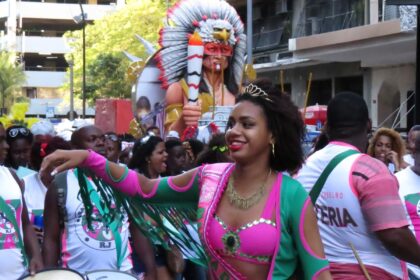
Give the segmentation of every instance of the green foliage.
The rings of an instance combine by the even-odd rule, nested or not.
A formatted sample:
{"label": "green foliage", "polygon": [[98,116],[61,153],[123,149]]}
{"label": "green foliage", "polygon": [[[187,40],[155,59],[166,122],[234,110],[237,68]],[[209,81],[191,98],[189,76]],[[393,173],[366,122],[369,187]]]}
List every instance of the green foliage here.
{"label": "green foliage", "polygon": [[12,52],[0,51],[0,85],[1,105],[15,92],[20,89],[25,81],[25,75],[23,71],[22,66],[15,63],[15,56]]}
{"label": "green foliage", "polygon": [[125,79],[125,75],[129,63],[127,59],[121,54],[103,53],[98,56],[88,67],[86,76],[90,78],[87,82],[87,99],[94,100],[97,98],[107,98],[111,97],[126,98],[130,98],[131,94],[130,95],[131,86]]}
{"label": "green foliage", "polygon": [[[130,83],[125,74],[129,64],[129,60],[118,55],[125,51],[145,60],[148,56],[143,45],[134,37],[136,33],[152,43],[156,43],[158,39],[158,33],[165,17],[167,7],[165,0],[143,0],[141,1],[134,1],[127,3],[125,7],[101,19],[97,20],[92,24],[88,24],[85,29],[86,37],[86,92],[88,100],[92,101],[96,98],[101,97],[130,97]],[[65,57],[69,61],[73,56],[74,66],[74,83],[75,93],[80,96],[82,85],[82,30],[65,33],[73,52]]]}

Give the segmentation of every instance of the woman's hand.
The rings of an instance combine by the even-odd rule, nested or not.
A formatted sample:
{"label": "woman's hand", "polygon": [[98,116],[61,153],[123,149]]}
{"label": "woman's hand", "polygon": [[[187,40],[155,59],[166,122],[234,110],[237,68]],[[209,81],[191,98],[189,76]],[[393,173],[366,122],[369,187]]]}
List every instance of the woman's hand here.
{"label": "woman's hand", "polygon": [[399,171],[400,170],[400,166],[397,152],[391,150],[386,154],[386,158],[389,162],[393,163],[395,167],[395,171]]}
{"label": "woman's hand", "polygon": [[392,151],[390,151],[386,154],[386,158],[391,162],[395,164],[396,163],[398,163],[398,156],[397,152],[390,150]]}
{"label": "woman's hand", "polygon": [[41,167],[40,172],[42,177],[54,176],[58,173],[74,168],[80,165],[89,155],[89,151],[85,150],[73,150],[69,151],[65,150],[58,150],[44,158]]}

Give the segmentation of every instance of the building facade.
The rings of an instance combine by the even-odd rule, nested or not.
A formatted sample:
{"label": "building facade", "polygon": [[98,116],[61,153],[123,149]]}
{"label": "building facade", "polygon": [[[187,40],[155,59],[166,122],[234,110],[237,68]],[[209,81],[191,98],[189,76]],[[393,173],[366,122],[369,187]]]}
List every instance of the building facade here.
{"label": "building facade", "polygon": [[61,89],[67,78],[66,72],[69,66],[64,55],[71,51],[63,35],[66,31],[80,29],[82,28],[81,15],[81,5],[82,5],[85,17],[85,23],[89,23],[110,13],[125,4],[123,0],[116,0],[112,2],[108,0],[66,0],[34,0],[28,1],[8,0],[0,1],[0,50],[6,50],[15,52],[25,68],[26,81],[22,91],[23,95],[32,99],[43,99],[47,104],[49,99],[54,100],[68,96],[69,92]]}
{"label": "building facade", "polygon": [[[416,38],[416,8],[409,6],[389,6],[382,0],[264,0],[253,2],[253,50],[254,66],[259,76],[270,77],[276,84],[280,84],[280,72],[283,72],[284,89],[291,93],[292,98],[300,108],[305,104],[309,76],[312,72],[310,92],[307,105],[326,104],[338,92],[351,91],[361,94],[367,101],[374,127],[383,126],[403,128],[412,126],[412,109],[414,105]],[[242,18],[246,19],[246,1],[231,1],[239,10]]]}

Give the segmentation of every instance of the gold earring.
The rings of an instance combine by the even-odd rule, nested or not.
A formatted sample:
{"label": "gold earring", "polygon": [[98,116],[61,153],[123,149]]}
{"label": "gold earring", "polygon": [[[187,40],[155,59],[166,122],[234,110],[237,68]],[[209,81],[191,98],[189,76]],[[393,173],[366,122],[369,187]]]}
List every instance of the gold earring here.
{"label": "gold earring", "polygon": [[272,155],[275,156],[275,143],[271,143],[271,147]]}

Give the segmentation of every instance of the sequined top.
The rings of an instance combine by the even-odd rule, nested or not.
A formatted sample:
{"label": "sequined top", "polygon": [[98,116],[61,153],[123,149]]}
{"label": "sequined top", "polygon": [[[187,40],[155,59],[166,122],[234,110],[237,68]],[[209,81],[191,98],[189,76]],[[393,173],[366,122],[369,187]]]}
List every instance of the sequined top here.
{"label": "sequined top", "polygon": [[233,228],[229,226],[217,215],[212,219],[210,229],[209,237],[210,241],[214,247],[222,256],[231,257],[247,262],[258,264],[269,264],[275,251],[278,240],[277,228],[276,223],[271,220],[277,202],[276,198],[279,194],[279,179],[277,179],[274,184],[266,202],[265,207],[260,218],[250,222],[237,228]]}

